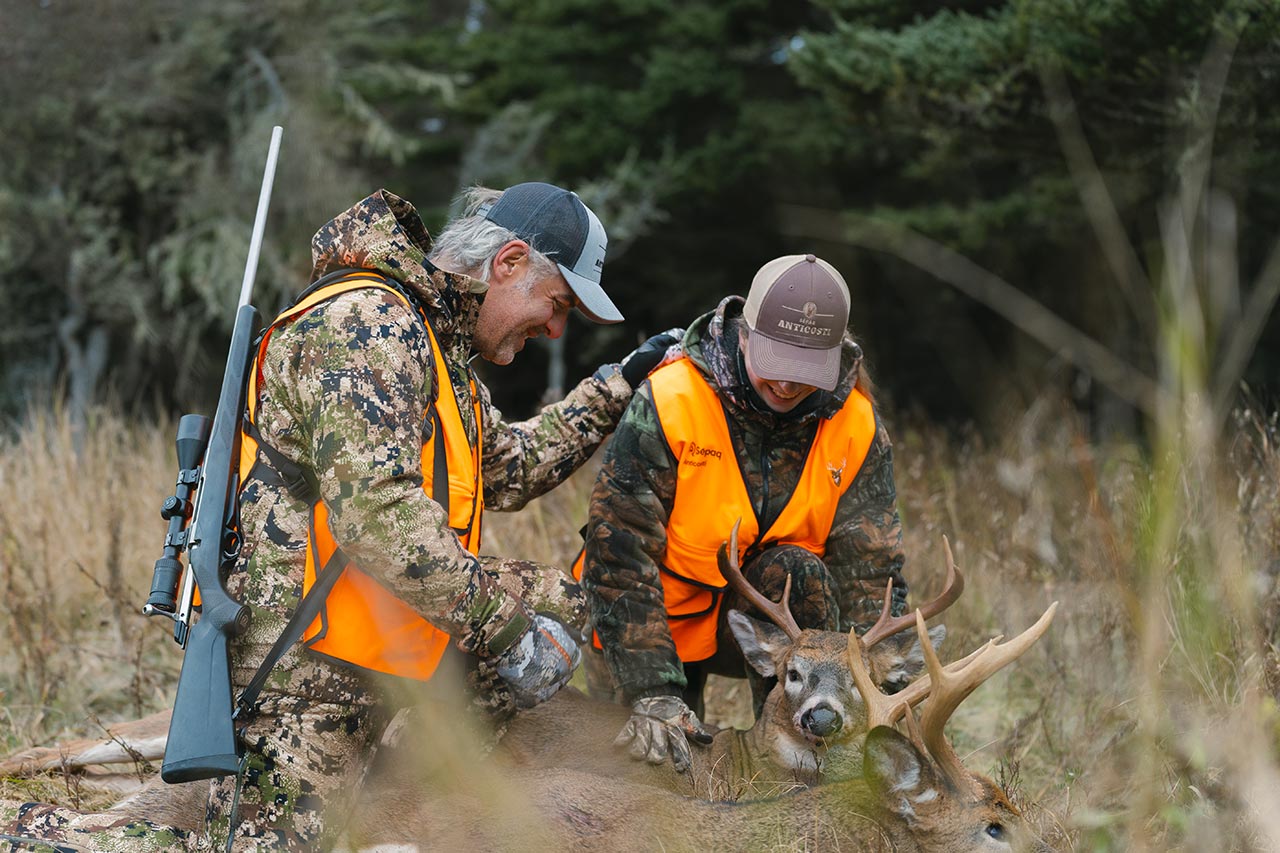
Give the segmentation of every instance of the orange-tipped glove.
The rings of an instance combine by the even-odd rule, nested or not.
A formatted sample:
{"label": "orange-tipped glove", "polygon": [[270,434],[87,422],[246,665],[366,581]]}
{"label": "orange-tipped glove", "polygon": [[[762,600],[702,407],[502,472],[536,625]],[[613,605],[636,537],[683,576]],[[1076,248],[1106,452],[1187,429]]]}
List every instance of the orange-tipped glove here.
{"label": "orange-tipped glove", "polygon": [[517,706],[525,710],[546,701],[568,682],[581,657],[580,649],[561,624],[553,619],[537,613],[530,629],[514,644],[496,658],[496,672],[509,686]]}

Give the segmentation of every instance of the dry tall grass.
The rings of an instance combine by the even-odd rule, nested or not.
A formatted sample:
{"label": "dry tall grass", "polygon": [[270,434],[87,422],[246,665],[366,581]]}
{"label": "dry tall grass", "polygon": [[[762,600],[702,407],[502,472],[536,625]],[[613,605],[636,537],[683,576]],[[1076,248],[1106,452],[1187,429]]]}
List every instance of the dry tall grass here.
{"label": "dry tall grass", "polygon": [[[950,731],[968,765],[1006,779],[1048,841],[1076,849],[1280,850],[1280,828],[1268,806],[1280,784],[1280,715],[1276,711],[1279,583],[1274,560],[1280,535],[1280,468],[1275,419],[1240,411],[1226,439],[1212,439],[1179,414],[1149,452],[1127,443],[1091,444],[1069,408],[1044,399],[1011,415],[997,442],[899,421],[894,429],[899,495],[915,597],[934,591],[941,578],[941,535],[948,534],[969,580],[966,593],[948,615],[948,656],[973,647],[992,633],[1021,631],[1054,598],[1064,603],[1050,634],[1026,657],[983,687],[958,710]],[[165,625],[139,615],[163,534],[158,508],[174,479],[172,424],[138,424],[98,411],[78,452],[68,420],[56,414],[38,414],[0,443],[0,632],[0,747],[6,749],[99,731],[96,724],[136,716],[168,704],[180,662]],[[576,552],[593,470],[587,470],[516,516],[489,515],[486,551],[566,564]],[[714,716],[743,724],[744,690],[721,681]]]}

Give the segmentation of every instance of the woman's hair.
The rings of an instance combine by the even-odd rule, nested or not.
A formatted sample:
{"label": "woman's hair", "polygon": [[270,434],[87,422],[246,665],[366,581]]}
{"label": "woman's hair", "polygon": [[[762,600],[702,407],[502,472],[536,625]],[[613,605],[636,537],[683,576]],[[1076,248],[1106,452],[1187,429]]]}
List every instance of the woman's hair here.
{"label": "woman's hair", "polygon": [[[463,213],[448,223],[434,241],[429,259],[437,266],[450,271],[462,273],[484,281],[489,281],[494,258],[501,247],[512,240],[521,239],[513,232],[486,219],[477,212],[483,204],[494,202],[501,196],[501,191],[475,185],[459,197],[463,204]],[[534,282],[558,273],[558,269],[551,259],[531,246],[529,254],[529,274],[524,280],[529,287]]]}
{"label": "woman's hair", "polygon": [[866,365],[865,353],[863,357],[859,362],[854,387],[858,390],[870,401],[874,404],[875,400],[875,387]]}

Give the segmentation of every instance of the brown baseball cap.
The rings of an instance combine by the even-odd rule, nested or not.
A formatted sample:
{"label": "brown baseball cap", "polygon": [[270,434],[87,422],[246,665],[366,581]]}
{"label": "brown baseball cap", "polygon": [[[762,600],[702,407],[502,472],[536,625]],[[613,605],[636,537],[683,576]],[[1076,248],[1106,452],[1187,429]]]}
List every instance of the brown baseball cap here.
{"label": "brown baseball cap", "polygon": [[847,284],[835,268],[812,254],[782,256],[765,264],[755,275],[743,309],[749,332],[747,356],[754,373],[763,379],[803,383],[828,391],[834,390],[839,381],[841,344],[847,326],[850,303]]}

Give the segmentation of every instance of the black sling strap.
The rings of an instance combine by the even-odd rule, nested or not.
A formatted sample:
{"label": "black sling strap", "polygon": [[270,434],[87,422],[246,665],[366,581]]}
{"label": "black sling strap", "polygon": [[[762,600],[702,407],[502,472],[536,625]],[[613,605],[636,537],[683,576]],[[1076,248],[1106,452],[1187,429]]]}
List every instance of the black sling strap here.
{"label": "black sling strap", "polygon": [[[271,648],[248,685],[237,700],[232,720],[243,719],[246,725],[255,703],[271,671],[286,651],[300,639],[306,627],[317,617],[324,602],[337,580],[350,562],[344,551],[339,547],[318,574],[317,581],[302,599],[281,634]],[[314,529],[314,509],[312,509],[310,525]],[[309,547],[315,548],[314,540]]]}

